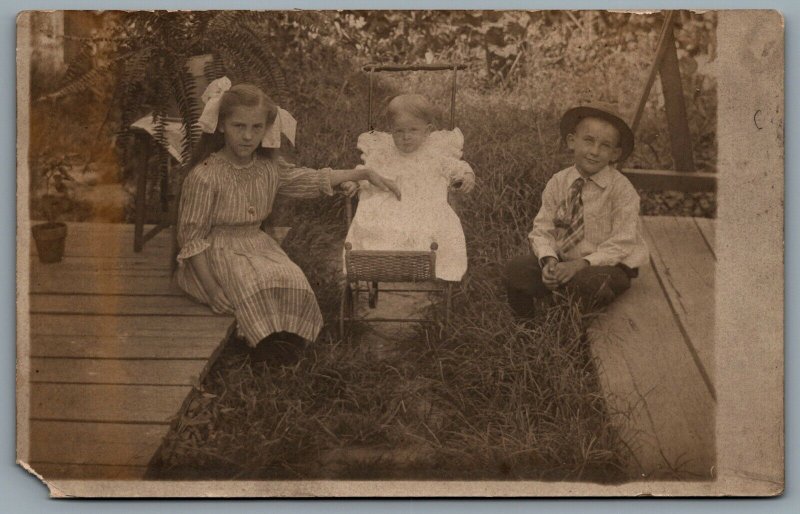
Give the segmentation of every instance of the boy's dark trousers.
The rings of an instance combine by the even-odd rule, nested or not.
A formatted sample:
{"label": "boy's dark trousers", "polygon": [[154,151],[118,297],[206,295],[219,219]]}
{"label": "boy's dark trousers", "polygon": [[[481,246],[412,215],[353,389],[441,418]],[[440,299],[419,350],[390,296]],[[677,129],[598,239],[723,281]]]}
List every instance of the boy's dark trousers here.
{"label": "boy's dark trousers", "polygon": [[[638,275],[638,271],[620,264],[615,266],[589,266],[577,272],[565,287],[576,295],[579,301],[586,307],[601,307],[608,304],[630,287],[630,279]],[[513,258],[505,268],[504,280],[507,291],[509,303],[517,317],[532,318],[535,312],[533,298],[546,298],[552,293],[542,281],[542,271],[536,255],[527,255]]]}

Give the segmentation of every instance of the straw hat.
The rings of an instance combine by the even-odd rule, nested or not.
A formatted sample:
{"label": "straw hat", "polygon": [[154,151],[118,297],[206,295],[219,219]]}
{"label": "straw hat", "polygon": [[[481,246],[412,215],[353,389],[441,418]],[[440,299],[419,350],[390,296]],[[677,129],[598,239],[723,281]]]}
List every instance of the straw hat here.
{"label": "straw hat", "polygon": [[611,104],[600,102],[593,102],[569,109],[561,118],[560,127],[561,139],[566,140],[567,134],[574,133],[575,128],[582,119],[589,117],[601,119],[611,123],[618,131],[620,135],[620,146],[622,150],[618,163],[624,161],[632,153],[634,146],[634,136],[633,132],[625,120]]}

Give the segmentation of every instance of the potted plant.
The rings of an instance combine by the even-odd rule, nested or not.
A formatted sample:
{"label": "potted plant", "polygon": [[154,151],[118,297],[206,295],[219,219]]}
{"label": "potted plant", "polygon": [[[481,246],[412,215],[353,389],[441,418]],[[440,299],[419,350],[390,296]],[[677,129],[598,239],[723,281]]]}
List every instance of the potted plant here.
{"label": "potted plant", "polygon": [[70,173],[70,168],[65,158],[55,158],[47,161],[41,166],[39,178],[44,184],[44,193],[38,200],[39,207],[46,222],[32,226],[32,233],[35,241],[40,262],[45,263],[60,262],[63,258],[67,229],[66,224],[57,220],[59,213],[67,212],[72,202],[71,193],[65,182],[74,180]]}

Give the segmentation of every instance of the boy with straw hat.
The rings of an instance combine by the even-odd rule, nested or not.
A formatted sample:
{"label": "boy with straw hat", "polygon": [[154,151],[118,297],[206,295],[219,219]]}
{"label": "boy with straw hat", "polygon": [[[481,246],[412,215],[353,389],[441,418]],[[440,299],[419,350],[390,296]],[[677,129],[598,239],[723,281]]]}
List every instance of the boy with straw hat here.
{"label": "boy with straw hat", "polygon": [[639,217],[640,199],[632,184],[612,164],[626,160],[634,148],[634,134],[625,121],[609,104],[595,103],[572,108],[563,115],[560,125],[561,136],[574,155],[574,164],[556,173],[548,182],[542,194],[542,204],[529,235],[533,254],[515,258],[506,266],[505,281],[509,302],[516,316],[529,319],[535,313],[533,298],[547,298],[552,292],[567,288],[587,307],[605,306],[630,287],[630,280],[638,275],[638,268],[647,262],[648,252],[642,236]]}

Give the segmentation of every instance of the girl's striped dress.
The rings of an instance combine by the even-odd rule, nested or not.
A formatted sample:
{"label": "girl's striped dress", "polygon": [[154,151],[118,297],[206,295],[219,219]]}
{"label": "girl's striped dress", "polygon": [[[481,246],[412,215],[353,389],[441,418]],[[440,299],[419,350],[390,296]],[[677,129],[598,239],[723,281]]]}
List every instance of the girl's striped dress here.
{"label": "girl's striped dress", "polygon": [[260,229],[261,223],[270,213],[277,194],[298,198],[313,198],[324,194],[331,195],[330,170],[315,170],[291,167],[282,162],[260,158],[243,167],[235,166],[218,152],[191,170],[183,185],[178,226],[178,243],[181,249],[178,258],[177,284],[197,301],[208,304],[209,298],[187,258],[205,251],[210,270],[233,306],[240,334],[245,336],[251,347],[273,332],[288,331],[313,342],[324,323],[315,296],[300,268],[291,261],[276,241]]}

